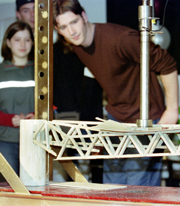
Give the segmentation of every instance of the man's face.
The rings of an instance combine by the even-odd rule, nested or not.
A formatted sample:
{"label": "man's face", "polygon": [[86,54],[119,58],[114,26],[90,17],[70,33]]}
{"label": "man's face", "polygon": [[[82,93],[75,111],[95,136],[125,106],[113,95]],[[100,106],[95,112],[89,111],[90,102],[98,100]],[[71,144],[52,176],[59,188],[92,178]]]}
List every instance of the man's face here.
{"label": "man's face", "polygon": [[35,4],[33,3],[28,3],[23,5],[22,5],[19,10],[19,11],[16,12],[17,17],[18,19],[23,21],[30,25],[30,26],[34,32],[34,22],[35,24],[34,17],[34,10]]}
{"label": "man's face", "polygon": [[[66,41],[77,46],[81,45],[84,46],[86,42],[87,34],[87,28],[84,17],[81,16],[82,15],[77,15],[70,11],[69,11],[59,15],[56,18],[57,23],[57,27],[55,27],[61,36],[62,35],[65,39]],[[86,14],[84,12],[83,16]]]}

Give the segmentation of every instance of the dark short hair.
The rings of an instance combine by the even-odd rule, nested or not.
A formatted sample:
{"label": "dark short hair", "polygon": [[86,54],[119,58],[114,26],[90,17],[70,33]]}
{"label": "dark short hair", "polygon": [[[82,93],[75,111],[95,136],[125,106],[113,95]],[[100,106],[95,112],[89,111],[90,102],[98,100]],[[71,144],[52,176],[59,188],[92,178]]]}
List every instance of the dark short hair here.
{"label": "dark short hair", "polygon": [[[34,43],[34,37],[33,32],[31,28],[27,23],[21,21],[17,21],[13,23],[7,28],[7,29],[4,36],[1,49],[1,54],[3,58],[4,56],[4,60],[8,60],[12,61],[12,54],[11,50],[7,45],[7,39],[9,39],[10,40],[14,35],[16,33],[19,31],[27,30],[29,31],[32,42]],[[30,52],[28,56],[28,60],[33,60],[34,58],[34,45],[33,45]]]}
{"label": "dark short hair", "polygon": [[83,7],[80,4],[78,0],[54,0],[53,3],[53,22],[55,26],[57,26],[56,17],[61,14],[63,14],[68,11],[70,11],[77,15],[81,15],[83,11],[85,11]]}
{"label": "dark short hair", "polygon": [[34,0],[16,0],[16,10],[19,11],[20,7],[25,4],[32,3],[34,3]]}

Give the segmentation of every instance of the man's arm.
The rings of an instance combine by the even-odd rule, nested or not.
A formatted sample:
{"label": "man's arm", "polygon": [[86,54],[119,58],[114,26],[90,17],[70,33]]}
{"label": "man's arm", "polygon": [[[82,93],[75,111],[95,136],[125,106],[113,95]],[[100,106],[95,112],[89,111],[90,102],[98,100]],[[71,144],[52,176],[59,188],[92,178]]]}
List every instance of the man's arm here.
{"label": "man's arm", "polygon": [[161,75],[161,79],[164,89],[166,100],[166,109],[161,117],[160,122],[159,120],[158,124],[176,124],[178,119],[178,113],[179,101],[178,76],[177,71],[175,71],[171,73],[166,75]]}

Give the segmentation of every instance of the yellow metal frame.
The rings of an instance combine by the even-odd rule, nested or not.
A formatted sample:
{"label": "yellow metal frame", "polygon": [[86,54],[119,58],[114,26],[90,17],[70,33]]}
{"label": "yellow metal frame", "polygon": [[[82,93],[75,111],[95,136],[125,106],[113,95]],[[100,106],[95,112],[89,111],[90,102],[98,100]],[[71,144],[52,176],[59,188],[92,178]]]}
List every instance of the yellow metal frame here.
{"label": "yellow metal frame", "polygon": [[0,171],[4,177],[10,185],[15,192],[15,193],[19,194],[30,195],[30,193],[29,192],[20,179],[9,164],[1,153],[0,154],[0,162],[1,168],[0,166]]}

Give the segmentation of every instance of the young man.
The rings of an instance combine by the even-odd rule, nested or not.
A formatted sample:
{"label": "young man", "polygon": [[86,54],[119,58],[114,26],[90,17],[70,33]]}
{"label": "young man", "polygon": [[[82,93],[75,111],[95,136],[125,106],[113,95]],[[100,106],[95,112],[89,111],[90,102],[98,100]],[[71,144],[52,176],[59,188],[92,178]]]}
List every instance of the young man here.
{"label": "young man", "polygon": [[25,22],[29,24],[33,31],[34,33],[34,26],[35,22],[34,15],[35,10],[34,6],[35,8],[34,0],[16,0],[16,15],[18,19]]}
{"label": "young man", "polygon": [[[73,45],[74,50],[80,59],[91,71],[107,94],[108,101],[107,110],[110,118],[121,122],[130,123],[135,123],[140,117],[140,43],[139,32],[123,26],[108,23],[106,24],[94,24],[90,23],[84,10],[77,0],[54,0],[54,21],[55,27],[59,33],[68,42]],[[151,43],[150,48],[150,94],[149,103],[150,107],[149,116],[155,123],[164,124],[175,124],[178,119],[178,85],[177,70],[175,61],[166,51]],[[137,185],[151,185],[156,186],[160,185],[161,175],[161,158],[135,158],[131,159],[117,159],[104,161],[104,166],[103,183],[113,183]],[[160,74],[166,97],[166,107],[165,105],[163,92],[157,78],[157,74]]]}

